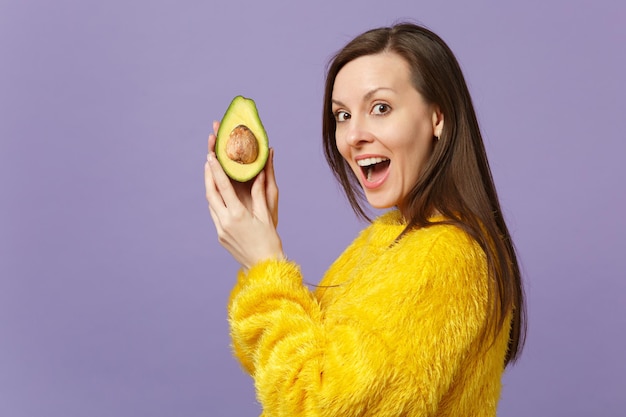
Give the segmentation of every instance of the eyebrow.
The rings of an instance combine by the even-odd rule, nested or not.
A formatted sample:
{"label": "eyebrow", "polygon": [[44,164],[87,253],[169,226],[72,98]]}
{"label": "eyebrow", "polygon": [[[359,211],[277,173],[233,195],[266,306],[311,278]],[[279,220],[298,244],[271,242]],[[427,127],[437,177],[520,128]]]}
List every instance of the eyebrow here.
{"label": "eyebrow", "polygon": [[[368,91],[363,97],[363,101],[367,101],[373,97],[376,93],[382,90],[387,90],[392,92],[396,92],[392,88],[384,87],[378,87]],[[345,104],[340,101],[335,99],[331,99],[331,102],[334,104],[345,107]]]}

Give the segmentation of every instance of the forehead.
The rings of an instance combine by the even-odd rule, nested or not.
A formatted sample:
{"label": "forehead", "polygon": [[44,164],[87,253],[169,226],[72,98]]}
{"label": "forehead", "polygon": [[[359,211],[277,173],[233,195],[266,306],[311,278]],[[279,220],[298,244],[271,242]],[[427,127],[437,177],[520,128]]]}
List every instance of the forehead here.
{"label": "forehead", "polygon": [[347,63],[338,73],[335,79],[333,90],[333,99],[342,96],[363,93],[374,89],[383,87],[400,90],[411,86],[411,75],[409,66],[405,59],[393,52],[384,52],[378,54],[361,56]]}

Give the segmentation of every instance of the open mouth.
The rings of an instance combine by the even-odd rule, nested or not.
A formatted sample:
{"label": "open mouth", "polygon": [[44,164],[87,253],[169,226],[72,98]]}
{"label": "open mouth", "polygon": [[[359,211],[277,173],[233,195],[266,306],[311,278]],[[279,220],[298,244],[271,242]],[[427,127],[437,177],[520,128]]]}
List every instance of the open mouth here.
{"label": "open mouth", "polygon": [[387,158],[381,157],[371,157],[358,160],[357,163],[361,169],[363,177],[366,182],[374,184],[381,182],[385,178],[391,161]]}

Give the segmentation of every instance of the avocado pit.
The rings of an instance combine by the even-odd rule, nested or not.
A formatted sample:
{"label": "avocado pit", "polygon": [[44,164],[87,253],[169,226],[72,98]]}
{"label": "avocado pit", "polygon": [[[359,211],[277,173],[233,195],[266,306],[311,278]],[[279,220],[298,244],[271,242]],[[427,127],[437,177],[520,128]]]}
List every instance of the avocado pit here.
{"label": "avocado pit", "polygon": [[228,158],[235,162],[242,164],[251,164],[257,159],[259,152],[259,147],[257,138],[247,126],[243,125],[237,125],[231,132],[227,141],[225,150]]}

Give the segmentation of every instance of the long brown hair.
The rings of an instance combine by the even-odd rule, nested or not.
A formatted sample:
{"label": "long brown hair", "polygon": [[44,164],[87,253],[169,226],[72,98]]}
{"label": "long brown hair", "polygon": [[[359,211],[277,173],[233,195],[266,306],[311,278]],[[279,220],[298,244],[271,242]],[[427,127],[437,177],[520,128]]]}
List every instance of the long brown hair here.
{"label": "long brown hair", "polygon": [[353,209],[358,216],[370,220],[361,203],[366,200],[357,178],[337,149],[335,134],[336,124],[332,109],[332,94],[336,76],[345,64],[361,56],[393,51],[404,58],[410,66],[413,85],[428,103],[438,105],[444,117],[443,131],[433,150],[431,157],[423,169],[417,182],[406,197],[406,226],[399,239],[409,230],[441,223],[428,221],[429,217],[438,210],[447,220],[443,222],[458,225],[477,241],[485,252],[490,276],[490,298],[493,311],[489,324],[496,333],[504,326],[507,317],[512,314],[509,342],[505,365],[515,361],[521,353],[526,333],[526,313],[521,275],[514,246],[501,211],[474,108],[466,83],[459,65],[451,50],[441,38],[426,28],[410,23],[402,23],[394,26],[370,30],[356,37],[333,57],[327,71],[323,112],[323,143],[325,156],[334,174],[342,186]]}

